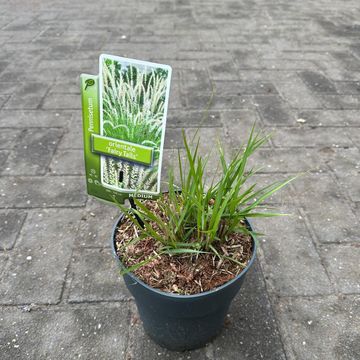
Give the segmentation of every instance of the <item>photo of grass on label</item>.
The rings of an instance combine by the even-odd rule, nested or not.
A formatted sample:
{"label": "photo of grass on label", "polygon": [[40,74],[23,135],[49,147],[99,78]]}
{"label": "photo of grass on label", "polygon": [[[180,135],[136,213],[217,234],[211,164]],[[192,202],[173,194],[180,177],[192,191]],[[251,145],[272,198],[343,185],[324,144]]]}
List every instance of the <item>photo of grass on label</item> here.
{"label": "photo of grass on label", "polygon": [[102,57],[102,85],[102,125],[101,134],[106,137],[123,140],[132,143],[153,148],[153,163],[149,166],[120,158],[102,156],[102,181],[107,184],[120,189],[138,191],[158,192],[158,184],[159,162],[164,126],[164,121],[169,71],[165,68],[147,66],[147,63],[141,64],[117,60],[113,58]]}

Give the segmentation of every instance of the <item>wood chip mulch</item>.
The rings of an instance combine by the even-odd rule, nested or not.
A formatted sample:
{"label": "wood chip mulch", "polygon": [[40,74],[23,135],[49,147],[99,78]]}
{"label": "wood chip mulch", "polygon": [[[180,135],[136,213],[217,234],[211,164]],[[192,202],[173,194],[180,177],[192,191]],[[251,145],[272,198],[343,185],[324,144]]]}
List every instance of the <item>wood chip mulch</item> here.
{"label": "wood chip mulch", "polygon": [[[225,244],[213,244],[219,254],[232,257],[244,265],[242,266],[230,260],[221,260],[213,254],[200,254],[162,255],[156,256],[159,252],[161,245],[152,238],[148,237],[132,243],[128,245],[131,240],[138,236],[139,231],[131,221],[125,218],[118,228],[116,236],[116,244],[117,254],[125,266],[129,267],[150,257],[155,257],[152,261],[134,271],[135,275],[147,284],[162,291],[175,293],[185,295],[201,293],[215,288],[220,286],[232,279],[239,274],[250,261],[253,251],[252,238],[248,235],[237,233],[230,234]],[[146,201],[145,205],[151,208],[153,212],[159,216],[163,216],[159,211],[154,201]]]}

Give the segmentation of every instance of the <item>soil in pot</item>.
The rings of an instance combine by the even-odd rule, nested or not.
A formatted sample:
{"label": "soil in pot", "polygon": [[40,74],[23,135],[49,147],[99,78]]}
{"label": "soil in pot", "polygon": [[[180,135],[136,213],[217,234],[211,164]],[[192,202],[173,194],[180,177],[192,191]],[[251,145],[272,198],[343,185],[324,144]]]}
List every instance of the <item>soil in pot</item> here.
{"label": "soil in pot", "polygon": [[[218,253],[233,258],[244,265],[241,265],[231,260],[225,259],[221,260],[213,254],[181,255],[172,256],[162,254],[147,264],[133,271],[136,276],[150,286],[165,292],[169,292],[184,295],[195,294],[211,290],[224,284],[239,275],[249,262],[252,256],[253,250],[253,242],[251,236],[240,233],[233,233],[228,236],[226,244],[218,244],[214,245]],[[158,253],[161,245],[152,238],[148,237],[140,240],[130,245],[126,245],[138,235],[138,230],[129,219],[125,219],[117,229],[116,238],[116,251],[123,264],[127,267],[134,265]],[[157,216],[164,217],[157,205],[156,201],[145,201],[144,203]],[[151,224],[156,228],[155,224]]]}

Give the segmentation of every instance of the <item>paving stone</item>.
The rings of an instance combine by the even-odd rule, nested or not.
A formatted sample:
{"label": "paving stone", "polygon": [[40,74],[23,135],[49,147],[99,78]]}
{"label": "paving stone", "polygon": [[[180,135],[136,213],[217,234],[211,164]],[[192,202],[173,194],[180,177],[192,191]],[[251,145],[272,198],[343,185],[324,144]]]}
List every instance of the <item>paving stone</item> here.
{"label": "paving stone", "polygon": [[358,128],[354,128],[356,129],[351,129],[351,131],[349,131],[349,136],[353,143],[356,147],[360,148],[360,129]]}
{"label": "paving stone", "polygon": [[16,250],[13,250],[10,256],[10,263],[5,274],[0,283],[0,296],[2,304],[28,304],[33,303],[50,304],[58,303],[61,297],[66,271],[70,260],[72,248],[79,223],[80,215],[78,211],[70,209],[43,209],[41,210],[35,210],[29,213],[22,228],[17,244]]}
{"label": "paving stone", "polygon": [[323,93],[336,93],[336,89],[335,87],[326,77],[319,73],[311,71],[303,71],[299,73],[299,75],[304,81],[309,88],[314,92]]}
{"label": "paving stone", "polygon": [[339,52],[332,52],[332,54],[330,54],[342,64],[346,69],[355,71],[359,69],[359,65],[358,61],[359,61],[355,56],[348,52],[343,52],[337,51]]}
{"label": "paving stone", "polygon": [[[169,100],[169,112],[173,109],[179,109],[183,108],[186,104],[186,100],[184,96],[182,94],[180,88],[180,84],[178,83],[176,83],[171,85],[171,88]],[[174,81],[173,78],[172,81]]]}
{"label": "paving stone", "polygon": [[82,120],[82,116],[74,113],[73,114],[71,122],[72,126],[71,127],[66,129],[62,138],[59,144],[59,149],[65,149],[69,150],[72,149],[78,149],[83,151],[83,135]]}
{"label": "paving stone", "polygon": [[335,82],[335,84],[337,91],[339,94],[350,95],[358,95],[360,92],[360,82],[358,81],[337,81],[339,82]]}
{"label": "paving stone", "polygon": [[87,49],[96,50],[101,50],[102,46],[103,43],[107,41],[110,35],[109,33],[100,34],[96,33],[92,33],[94,34],[85,35],[83,40],[79,47],[80,50],[89,50]]}
{"label": "paving stone", "polygon": [[[70,43],[66,45],[67,44],[57,44],[54,42],[52,46],[50,44],[48,58],[60,58],[64,59],[72,58],[74,53],[76,53],[77,48],[78,44],[72,44]],[[49,37],[48,41],[52,40]]]}
{"label": "paving stone", "polygon": [[[184,93],[192,94],[196,94],[203,93],[210,94],[212,91],[212,84],[209,79],[209,75],[207,69],[194,69],[193,67],[189,69],[180,70],[180,82],[181,88]],[[176,68],[181,68],[175,64]]]}
{"label": "paving stone", "polygon": [[360,44],[351,44],[350,48],[352,52],[353,53],[357,56],[359,57],[360,55]]}
{"label": "paving stone", "polygon": [[1,61],[0,64],[0,73],[4,71],[9,64],[9,63],[5,61]]}
{"label": "paving stone", "polygon": [[13,248],[19,232],[21,228],[26,217],[26,212],[14,211],[11,210],[7,211],[0,210],[0,250],[9,250]]}
{"label": "paving stone", "polygon": [[8,261],[8,257],[6,253],[0,253],[0,274],[1,278],[3,276],[3,272],[4,272]]}
{"label": "paving stone", "polygon": [[57,145],[62,135],[62,130],[55,128],[45,129],[26,129],[23,133],[20,141],[18,142],[9,156],[2,172],[3,175],[40,175],[46,173],[50,162]]}
{"label": "paving stone", "polygon": [[74,78],[68,81],[64,81],[64,79],[60,79],[54,83],[50,89],[49,93],[64,94],[76,94],[80,97],[80,84],[79,79]]}
{"label": "paving stone", "polygon": [[80,109],[81,107],[81,101],[78,95],[70,94],[49,94],[45,99],[42,106],[43,109]]}
{"label": "paving stone", "polygon": [[359,158],[360,154],[360,150],[355,147],[344,148],[328,147],[324,147],[317,150],[323,155],[324,159],[331,169],[336,174],[338,178],[341,178],[347,174],[351,175],[355,175],[359,172],[360,164],[360,160]]}
{"label": "paving stone", "polygon": [[28,24],[29,25],[33,20],[35,15],[31,15],[29,14],[16,19],[10,22],[5,28],[5,30],[24,30]]}
{"label": "paving stone", "polygon": [[204,155],[212,153],[216,153],[218,141],[219,142],[224,145],[222,146],[227,146],[227,142],[225,142],[225,137],[224,132],[222,127],[209,128],[189,128],[185,129],[185,133],[188,144],[192,143],[196,144],[198,138],[200,140],[199,147],[201,155],[205,156]]}
{"label": "paving stone", "polygon": [[293,183],[298,201],[305,207],[305,213],[315,233],[318,240],[322,243],[328,243],[357,242],[360,240],[358,236],[360,225],[359,220],[354,214],[352,209],[346,200],[342,188],[338,186],[329,175],[321,174],[311,174],[303,177]]}
{"label": "paving stone", "polygon": [[296,208],[290,207],[283,207],[275,211],[290,215],[288,216],[278,217],[261,220],[253,221],[255,230],[266,235],[260,237],[262,267],[269,290],[278,296],[289,296],[329,294],[333,291],[330,282],[312,241],[311,236],[306,226],[304,219]]}
{"label": "paving stone", "polygon": [[248,69],[244,70],[240,69],[238,72],[241,81],[267,81],[273,83],[276,81],[288,81],[294,74],[294,70],[286,71],[263,70],[255,69]]}
{"label": "paving stone", "polygon": [[[36,69],[43,71],[49,69],[55,72],[64,73],[68,74],[67,79],[72,78],[72,72],[78,72],[85,71],[82,69],[86,69],[91,73],[95,73],[97,69],[97,65],[93,63],[98,59],[94,57],[94,58],[83,59],[79,59],[75,62],[69,59],[57,59],[57,61],[53,61],[53,59],[48,60],[44,59],[40,60],[36,65]],[[61,98],[62,91],[59,91],[54,87],[52,95],[57,96]],[[74,36],[78,35],[75,32],[73,35]],[[80,82],[78,82],[78,87],[80,87]],[[45,43],[47,44],[48,42],[46,39]],[[67,94],[67,92],[64,93]]]}
{"label": "paving stone", "polygon": [[75,150],[71,149],[69,150],[58,150],[54,156],[51,162],[49,167],[49,171],[53,174],[62,175],[85,175],[84,162],[84,150]]}
{"label": "paving stone", "polygon": [[4,104],[8,101],[9,97],[8,95],[0,95],[0,108],[2,108]]}
{"label": "paving stone", "polygon": [[173,114],[169,114],[167,120],[167,125],[166,123],[167,128],[172,127],[176,128],[203,127],[217,127],[221,126],[220,116],[220,112],[212,111],[208,112],[204,111],[177,111]]}
{"label": "paving stone", "polygon": [[105,306],[90,306],[86,308],[35,309],[29,312],[14,308],[1,308],[0,313],[0,348],[3,360],[18,359],[59,359],[63,358],[72,359],[82,358],[89,359],[112,359],[116,353],[119,358],[125,358],[126,345],[128,336],[129,311],[126,304],[109,304]]}
{"label": "paving stone", "polygon": [[19,43],[30,42],[34,40],[40,33],[40,29],[34,30],[26,29],[28,30],[20,31],[22,30],[12,31],[6,31],[6,33],[10,35],[11,33],[11,40],[7,43]]}
{"label": "paving stone", "polygon": [[167,128],[165,134],[164,150],[165,149],[183,148],[184,147],[183,142],[182,129],[176,128]]}
{"label": "paving stone", "polygon": [[[359,124],[358,115],[358,110],[306,110],[298,112],[298,118],[305,120],[308,125],[313,126],[329,126],[333,127],[356,126]],[[351,137],[351,133],[349,136]]]}
{"label": "paving stone", "polygon": [[[317,147],[321,146],[350,147],[352,144],[347,131],[342,129],[341,130],[337,129],[317,127],[293,127],[289,128],[281,127],[272,130],[277,135],[273,137],[273,141],[276,147]],[[272,131],[269,128],[268,131]]]}
{"label": "paving stone", "polygon": [[9,151],[4,150],[0,150],[0,167],[2,168],[4,164],[5,164],[7,159],[9,155]]}
{"label": "paving stone", "polygon": [[[14,82],[4,82],[2,87],[0,90],[0,94],[1,96],[8,95],[8,96],[14,93],[14,92],[17,88],[19,85],[18,83]],[[1,68],[1,64],[0,67]],[[1,69],[0,70],[1,73]],[[7,96],[6,98],[8,98]]]}
{"label": "paving stone", "polygon": [[[8,66],[5,71],[0,74],[0,81],[3,82],[29,82],[33,83],[38,82],[42,82],[45,84],[49,84],[61,75],[50,69],[40,70],[36,70],[33,66],[30,72],[29,70],[29,66],[26,70],[14,65],[15,66]],[[44,46],[40,46],[33,43],[29,43],[32,45],[28,45],[22,44],[22,51],[28,51],[29,55],[33,52],[39,53],[43,52],[46,47]],[[19,49],[19,44],[16,43],[12,44],[9,43],[3,46],[4,51],[7,51],[13,53],[14,50]],[[33,105],[34,99],[36,103],[40,98],[34,98],[29,101],[29,108],[34,108]],[[39,101],[38,105],[41,103]]]}
{"label": "paving stone", "polygon": [[270,124],[288,124],[292,122],[294,116],[289,109],[284,101],[283,102],[279,96],[268,95],[264,96],[255,96],[254,101],[255,101],[255,105],[258,109],[262,119],[265,123]]}
{"label": "paving stone", "polygon": [[176,184],[180,184],[180,173],[178,163],[178,151],[179,151],[181,159],[185,164],[186,160],[185,149],[164,149],[162,161],[162,165],[161,180],[162,184],[161,187],[162,191],[166,191],[167,189],[168,176],[171,170],[174,176],[174,180]]}
{"label": "paving stone", "polygon": [[[195,79],[194,78],[193,74],[199,72],[197,71],[201,71],[205,74],[209,74],[206,69],[207,67],[205,62],[201,60],[187,59],[183,59],[177,58],[175,59],[169,59],[169,63],[177,70],[180,71],[180,80],[185,80],[180,83],[183,85],[189,81],[193,81],[198,82],[200,77],[202,80],[202,76],[198,77],[197,74]],[[206,78],[205,80],[207,84],[210,84],[210,80]],[[175,72],[174,71],[176,77],[176,70]]]}
{"label": "paving stone", "polygon": [[260,68],[270,70],[277,71],[300,70],[305,69],[309,70],[316,69],[316,66],[311,61],[299,59],[290,61],[286,59],[280,58],[278,59],[261,59],[260,62]]}
{"label": "paving stone", "polygon": [[330,167],[335,173],[338,179],[340,184],[343,188],[349,194],[350,198],[354,201],[360,201],[360,153],[359,149],[355,148],[350,148],[346,149],[336,149],[335,155],[327,162]]}
{"label": "paving stone", "polygon": [[[243,49],[239,50],[238,48],[233,51],[236,67],[239,69],[261,69],[265,68],[265,64],[259,59],[258,55],[256,52]],[[224,34],[223,36],[228,36],[233,32],[232,30],[228,28]]]}
{"label": "paving stone", "polygon": [[38,39],[47,38],[55,36],[59,37],[60,36],[66,31],[67,25],[66,26],[56,25],[58,24],[53,24],[46,29],[47,30],[42,31],[40,35],[39,34]]}
{"label": "paving stone", "polygon": [[[339,61],[336,60],[334,61],[329,60],[329,61],[316,62],[321,69],[322,73],[331,81],[356,81],[360,80],[359,77],[359,72],[357,71],[351,70],[347,70],[343,65],[339,66]],[[340,49],[338,50],[342,50],[344,49]]]}
{"label": "paving stone", "polygon": [[[224,145],[230,149],[237,149],[248,140],[249,135],[252,128],[255,123],[258,128],[262,127],[259,117],[256,111],[247,109],[232,111],[221,112],[221,120],[224,127],[225,138],[226,140]],[[270,145],[268,143],[263,145],[268,148]]]}
{"label": "paving stone", "polygon": [[[325,161],[320,158],[323,156],[321,149],[315,149],[305,148],[300,152],[298,148],[278,148],[276,149],[260,149],[255,153],[252,156],[249,160],[249,167],[261,167],[260,172],[263,173],[300,173],[310,171],[320,171],[318,170],[326,171],[327,169]],[[273,137],[277,137],[275,133]]]}
{"label": "paving stone", "polygon": [[360,354],[358,325],[360,320],[360,296],[330,296],[328,297],[292,298],[280,300],[276,310],[279,317],[281,331],[289,359],[323,359],[336,360],[340,359],[349,360],[353,360],[359,358]]}
{"label": "paving stone", "polygon": [[45,207],[65,207],[84,206],[86,201],[85,187],[84,178],[76,176],[55,176],[43,177],[40,176],[36,177],[4,177],[0,178],[0,208],[5,208],[9,207],[22,208]]}
{"label": "paving stone", "polygon": [[94,198],[89,198],[85,207],[81,212],[81,219],[79,231],[76,240],[76,245],[82,247],[95,247],[102,248],[111,246],[111,233],[117,219],[120,215],[120,210],[114,205],[106,203]]}
{"label": "paving stone", "polygon": [[17,88],[10,98],[6,103],[4,109],[37,109],[41,103],[43,98],[48,90],[48,86],[43,83],[31,83],[29,82]]}
{"label": "paving stone", "polygon": [[320,95],[319,99],[325,109],[337,109],[341,110],[346,109],[359,109],[360,107],[360,96],[358,95]]}
{"label": "paving stone", "polygon": [[0,128],[5,127],[19,128],[23,128],[24,126],[28,128],[33,127],[61,127],[65,124],[71,120],[71,112],[65,111],[50,111],[28,110],[1,110],[0,112],[1,120],[0,124]]}
{"label": "paving stone", "polygon": [[354,35],[358,35],[358,30],[356,26],[354,26],[343,24],[339,24],[333,21],[320,19],[319,21],[318,19],[318,23],[332,34],[342,37]]}
{"label": "paving stone", "polygon": [[0,136],[0,149],[10,149],[14,148],[14,147],[21,136],[22,132],[22,130],[18,129],[10,129],[4,128],[6,129],[1,129]]}
{"label": "paving stone", "polygon": [[298,108],[302,109],[309,108],[320,108],[321,104],[313,95],[311,91],[307,88],[300,78],[295,74],[286,82],[282,81],[275,81],[276,88],[284,99],[289,103],[292,108]]}
{"label": "paving stone", "polygon": [[[79,79],[79,73],[82,73],[86,68],[86,73],[94,74],[98,73],[98,57],[94,57],[93,59],[81,60],[74,62],[70,62],[59,71],[59,74],[54,80],[55,83],[61,81],[61,79],[64,75],[69,78],[75,79]],[[48,93],[45,99],[50,99],[47,105],[50,108],[52,108],[53,104],[58,104],[57,108],[74,109],[81,109],[81,98],[73,92],[66,92],[65,94],[61,92],[56,90]],[[53,72],[57,72],[56,70]]]}
{"label": "paving stone", "polygon": [[25,43],[29,43],[36,39],[36,37],[40,34],[40,30],[39,28],[35,29],[32,29],[28,28],[28,29],[12,31],[8,30],[7,29],[6,34],[11,38],[5,43],[8,44],[13,44],[17,43],[22,45]]}
{"label": "paving stone", "polygon": [[277,95],[277,90],[273,84],[269,82],[265,82],[257,81],[259,82],[241,81],[217,81],[213,83],[215,90],[216,94],[223,96],[233,96],[238,95],[236,96],[247,95]]}
{"label": "paving stone", "polygon": [[308,51],[304,52],[298,51],[288,51],[286,50],[281,52],[279,56],[282,58],[290,60],[297,60],[299,59],[313,61],[315,60],[320,62],[323,61],[329,60],[332,56],[329,54],[313,51],[314,52]]}
{"label": "paving stone", "polygon": [[68,301],[77,303],[79,302],[108,301],[123,300],[131,297],[120,274],[115,260],[112,253],[109,249],[82,249],[75,251],[72,257],[70,276],[71,278],[70,292]]}
{"label": "paving stone", "polygon": [[360,293],[360,282],[359,284],[360,273],[359,264],[360,248],[359,244],[349,244],[347,245],[335,245],[321,246],[320,251],[321,256],[323,259],[331,280],[334,285],[339,292],[346,294]]}
{"label": "paving stone", "polygon": [[[165,57],[169,59],[174,62],[180,62],[191,63],[196,64],[192,68],[200,69],[202,70],[208,67],[207,62],[209,58],[213,59],[217,61],[225,61],[223,56],[222,56],[214,49],[209,50],[201,49],[203,50],[193,49],[180,49],[176,48],[176,55]],[[231,61],[228,56],[227,58],[230,63]],[[188,35],[192,34],[185,34]],[[182,35],[181,34],[180,39]]]}
{"label": "paving stone", "polygon": [[212,94],[188,95],[187,100],[187,108],[205,112],[207,109],[220,110],[250,108],[254,108],[252,96],[248,95],[238,95],[228,96],[214,93],[212,96]]}

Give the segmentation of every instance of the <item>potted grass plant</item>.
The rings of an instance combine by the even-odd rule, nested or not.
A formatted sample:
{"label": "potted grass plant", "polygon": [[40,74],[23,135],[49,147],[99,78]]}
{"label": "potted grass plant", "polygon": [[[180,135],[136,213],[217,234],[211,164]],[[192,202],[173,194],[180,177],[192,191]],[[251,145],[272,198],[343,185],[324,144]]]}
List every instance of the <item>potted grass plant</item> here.
{"label": "potted grass plant", "polygon": [[219,146],[219,167],[222,171],[220,178],[207,183],[207,157],[202,157],[199,152],[199,140],[189,143],[184,133],[185,161],[178,155],[179,186],[176,186],[173,171],[169,171],[168,192],[164,193],[155,201],[135,199],[131,208],[119,204],[122,213],[114,227],[112,237],[113,252],[120,266],[126,285],[134,297],[145,331],[159,344],[169,349],[181,351],[202,347],[220,332],[231,301],[240,289],[246,274],[256,256],[256,235],[247,219],[257,217],[267,217],[280,215],[265,208],[264,201],[295,178],[291,178],[258,188],[257,184],[249,184],[250,180],[257,170],[247,168],[249,157],[268,140],[268,135],[257,132],[253,128],[245,145],[235,154],[230,162],[226,161],[223,149]]}

